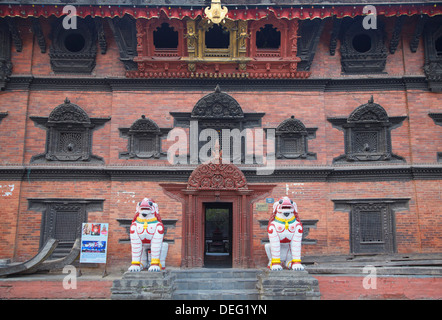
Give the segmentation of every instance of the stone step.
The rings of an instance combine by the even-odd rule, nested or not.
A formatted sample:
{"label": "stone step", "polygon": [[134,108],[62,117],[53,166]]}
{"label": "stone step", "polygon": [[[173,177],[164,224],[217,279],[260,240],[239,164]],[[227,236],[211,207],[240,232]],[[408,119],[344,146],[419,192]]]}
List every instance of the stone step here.
{"label": "stone step", "polygon": [[200,279],[196,278],[182,279],[175,279],[174,283],[177,290],[237,290],[256,289],[257,281],[256,276],[255,278],[247,279],[225,278],[209,279]]}
{"label": "stone step", "polygon": [[259,300],[259,293],[257,290],[253,290],[249,289],[250,290],[175,290],[172,295],[172,299],[177,300]]}
{"label": "stone step", "polygon": [[224,279],[228,278],[243,279],[256,279],[257,275],[262,271],[254,269],[249,269],[213,268],[197,268],[199,269],[178,270],[174,270],[170,272],[178,279],[187,279],[191,278],[204,279]]}
{"label": "stone step", "polygon": [[179,270],[170,272],[175,280],[174,282],[175,290],[172,295],[172,299],[183,300],[254,300],[259,299],[259,293],[257,289],[257,275],[262,271],[253,269],[240,269],[206,268],[199,269]]}

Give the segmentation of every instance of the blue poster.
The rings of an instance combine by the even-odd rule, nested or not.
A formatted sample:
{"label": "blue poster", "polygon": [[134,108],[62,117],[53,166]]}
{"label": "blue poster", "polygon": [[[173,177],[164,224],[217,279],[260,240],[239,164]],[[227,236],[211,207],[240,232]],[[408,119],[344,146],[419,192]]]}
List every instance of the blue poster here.
{"label": "blue poster", "polygon": [[81,249],[80,258],[80,263],[106,263],[107,252],[108,236],[108,223],[83,223],[82,226]]}

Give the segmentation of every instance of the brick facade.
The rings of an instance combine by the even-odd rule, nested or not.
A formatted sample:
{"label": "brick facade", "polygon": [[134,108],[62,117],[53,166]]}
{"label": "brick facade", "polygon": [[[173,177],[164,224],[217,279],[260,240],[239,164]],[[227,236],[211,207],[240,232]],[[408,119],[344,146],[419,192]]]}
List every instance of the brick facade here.
{"label": "brick facade", "polygon": [[[144,89],[139,85],[133,90],[113,84],[110,88],[83,85],[63,86],[56,81],[61,78],[88,81],[109,78],[125,79],[125,69],[119,58],[118,48],[109,26],[104,24],[107,51],[105,55],[97,52],[95,68],[91,75],[83,76],[72,74],[56,75],[52,72],[48,53],[42,53],[31,31],[29,19],[20,19],[18,26],[23,44],[22,52],[11,51],[13,67],[11,82],[0,95],[0,112],[9,112],[0,124],[0,206],[2,210],[0,257],[23,261],[35,255],[39,249],[42,213],[28,209],[28,198],[71,198],[104,199],[103,212],[88,212],[88,221],[109,222],[109,240],[108,263],[111,267],[127,267],[130,262],[130,243],[120,243],[128,234],[116,219],[133,219],[136,202],[147,196],[158,202],[162,219],[177,219],[176,226],[167,230],[166,239],[175,240],[169,245],[168,266],[179,266],[181,262],[182,228],[181,203],[165,194],[160,183],[186,182],[188,176],[170,176],[179,169],[190,171],[189,167],[171,166],[166,159],[121,159],[118,154],[127,150],[127,138],[121,137],[119,128],[129,128],[143,113],[161,128],[174,128],[174,119],[169,112],[191,112],[197,101],[215,89],[193,85],[184,90],[167,86],[162,89]],[[430,92],[427,87],[389,88],[390,80],[424,76],[424,47],[422,42],[414,54],[409,48],[418,17],[411,16],[404,25],[395,54],[388,54],[385,71],[382,75],[342,75],[341,70],[339,40],[335,56],[330,56],[329,49],[332,21],[326,20],[311,68],[310,80],[344,80],[379,79],[379,83],[371,88],[326,90],[322,89],[279,89],[269,83],[268,89],[227,85],[227,90],[223,90],[223,80],[219,82],[221,89],[235,99],[245,113],[264,113],[261,128],[275,128],[284,120],[293,115],[308,127],[318,128],[315,138],[308,141],[309,151],[316,153],[316,159],[278,160],[278,166],[301,170],[339,170],[343,178],[314,180],[290,175],[286,178],[254,177],[250,183],[276,183],[276,188],[258,202],[287,195],[297,202],[301,219],[318,220],[316,226],[309,230],[308,239],[315,239],[316,243],[303,245],[303,255],[330,255],[350,253],[349,213],[335,210],[333,200],[348,199],[381,199],[408,198],[408,208],[394,212],[396,252],[401,253],[429,253],[442,251],[440,206],[442,198],[441,165],[437,161],[437,153],[442,151],[442,129],[429,117],[428,113],[442,113],[441,93]],[[41,167],[30,164],[32,157],[45,152],[46,131],[31,120],[32,116],[46,117],[67,98],[81,108],[92,118],[112,118],[93,133],[92,154],[103,158],[104,165],[49,163]],[[334,165],[333,159],[344,153],[344,133],[333,127],[328,118],[347,117],[360,105],[367,103],[372,95],[376,104],[382,105],[389,117],[407,117],[400,126],[391,131],[392,152],[404,158],[405,162],[398,164],[382,163],[359,163],[348,165]],[[267,212],[253,210],[253,252],[256,266],[265,266],[267,261],[262,240],[266,238],[266,229],[260,226],[259,221],[268,219],[271,212],[270,204]],[[374,167],[380,170],[379,176],[368,178],[363,172],[350,179],[345,174],[345,170],[368,170]],[[32,77],[46,81],[44,85],[17,86],[19,77]],[[435,168],[436,176],[414,175],[413,168],[421,166]],[[99,174],[108,170],[141,170],[141,175],[128,177],[123,174]],[[395,18],[381,18],[385,21],[386,39],[391,39]],[[69,175],[70,171],[84,168],[94,171],[97,177]],[[150,170],[165,166],[169,173],[165,177],[149,175]],[[43,167],[48,172],[53,168],[63,168],[62,172],[52,175],[34,173]],[[42,31],[47,36],[50,32],[49,19],[41,18]],[[166,152],[171,143],[163,140],[162,151]],[[50,37],[46,37],[47,47],[51,45]],[[404,169],[397,175],[390,172]]]}

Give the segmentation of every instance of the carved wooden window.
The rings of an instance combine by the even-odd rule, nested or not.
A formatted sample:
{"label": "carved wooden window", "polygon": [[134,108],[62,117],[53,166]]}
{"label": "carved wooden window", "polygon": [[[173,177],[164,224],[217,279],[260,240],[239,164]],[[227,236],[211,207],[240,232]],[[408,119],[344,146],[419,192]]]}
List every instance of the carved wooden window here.
{"label": "carved wooden window", "polygon": [[139,71],[144,71],[151,70],[157,72],[164,71],[168,71],[174,67],[174,64],[180,63],[178,57],[184,56],[184,22],[174,19],[169,19],[162,15],[159,19],[151,19],[146,21],[142,19],[136,21],[137,37],[138,41],[137,46],[138,57],[133,59],[138,63]]}
{"label": "carved wooden window", "polygon": [[427,77],[428,82],[430,90],[434,92],[442,92],[442,18],[436,17],[428,21],[425,26],[424,33],[425,53],[425,57],[424,70]]}
{"label": "carved wooden window", "polygon": [[[442,126],[442,113],[429,113],[429,116],[432,118],[436,125]],[[438,152],[437,155],[437,160],[438,162],[442,162],[442,152]]]}
{"label": "carved wooden window", "polygon": [[153,120],[149,119],[142,115],[141,118],[135,121],[130,128],[120,128],[121,135],[128,138],[128,151],[120,153],[120,158],[138,158],[143,159],[156,158],[160,158],[162,154],[161,149],[161,136],[167,133],[170,129],[161,129]]}
{"label": "carved wooden window", "polygon": [[[239,134],[242,134],[241,143],[230,136],[230,161],[236,163],[245,161],[245,148],[246,128],[261,127],[261,120],[265,113],[244,113],[240,105],[234,98],[220,90],[218,85],[214,92],[207,95],[200,99],[195,105],[192,112],[169,112],[175,118],[175,127],[189,127],[191,121],[198,124],[198,137],[203,129],[211,129],[213,134],[208,137],[206,141],[199,141],[198,148],[194,153],[199,154],[200,148],[210,142],[211,148],[208,148],[208,152],[213,151],[215,146],[216,140],[211,140],[212,136],[217,137],[220,148],[223,152],[224,159],[227,159],[227,155],[225,142],[228,137],[222,135],[224,129],[228,129],[231,135],[233,135],[233,130],[238,130]],[[241,156],[237,157],[239,152]],[[190,149],[192,153],[192,145]]]}
{"label": "carved wooden window", "polygon": [[247,66],[247,70],[251,77],[256,77],[260,78],[264,77],[307,77],[310,73],[305,71],[296,73],[298,64],[302,59],[297,56],[298,48],[298,19],[291,20],[279,19],[273,16],[269,16],[268,18],[249,22],[249,57],[253,59]]}
{"label": "carved wooden window", "polygon": [[307,140],[315,138],[315,133],[318,128],[306,128],[304,124],[293,116],[290,118],[285,120],[276,128],[276,152],[277,158],[296,159],[300,158],[303,159],[316,159],[316,154],[308,151],[308,144]]}
{"label": "carved wooden window", "polygon": [[178,32],[173,29],[168,23],[164,22],[158,27],[153,32],[153,40],[155,48],[156,49],[177,49],[178,45]]}
{"label": "carved wooden window", "polygon": [[82,223],[87,222],[87,213],[94,211],[103,211],[103,199],[28,199],[29,203],[29,210],[40,211],[43,213],[40,235],[40,249],[49,238],[53,238],[59,240],[59,244],[52,254],[52,258],[59,258],[67,255],[70,251],[76,239],[81,236],[81,229]]}
{"label": "carved wooden window", "polygon": [[335,204],[335,210],[349,212],[350,214],[350,247],[351,253],[392,253],[396,252],[396,236],[395,217],[394,212],[396,211],[408,209],[408,203],[409,199],[363,199],[361,200],[332,200]]}
{"label": "carved wooden window", "polygon": [[387,57],[387,49],[384,43],[384,29],[382,21],[378,20],[377,24],[377,29],[364,29],[362,22],[362,17],[358,17],[354,19],[345,19],[341,28],[342,35],[341,38],[341,59],[342,71],[346,73],[357,73],[361,74],[372,73],[380,73],[384,71]]}
{"label": "carved wooden window", "polygon": [[46,147],[46,153],[32,157],[31,162],[41,163],[47,161],[94,161],[103,162],[102,158],[92,154],[92,131],[111,119],[109,118],[90,118],[84,110],[77,105],[72,103],[66,98],[65,102],[54,109],[51,113],[48,118],[42,117],[30,117],[34,122],[47,130]]}
{"label": "carved wooden window", "polygon": [[204,40],[206,49],[229,49],[230,43],[230,33],[227,28],[224,27],[216,24],[211,26],[206,30]]}
{"label": "carved wooden window", "polygon": [[185,36],[187,40],[187,54],[189,55],[181,60],[188,62],[188,71],[193,72],[206,74],[229,74],[246,71],[246,63],[251,60],[246,58],[248,33],[247,28],[247,21],[237,21],[227,20],[219,24],[211,24],[206,19],[186,20],[187,32]]}
{"label": "carved wooden window", "polygon": [[221,24],[208,24],[206,20],[201,20],[198,25],[199,35],[201,52],[203,57],[212,58],[232,58],[237,54],[234,54],[236,47],[235,45],[237,40],[235,38],[236,35],[237,23],[229,20]]}
{"label": "carved wooden window", "polygon": [[360,203],[352,206],[351,215],[351,229],[350,233],[351,237],[351,241],[352,253],[379,252],[391,253],[394,252],[394,231],[393,227],[392,214],[387,205],[382,203],[373,204],[367,203]]}
{"label": "carved wooden window", "polygon": [[94,21],[91,19],[85,19],[77,18],[77,29],[64,29],[62,19],[58,19],[53,23],[51,36],[52,38],[52,43],[49,55],[52,70],[57,73],[91,73],[94,68],[96,63],[97,39],[98,37]]}
{"label": "carved wooden window", "polygon": [[386,110],[379,105],[373,102],[373,97],[367,102],[369,103],[360,106],[353,111],[348,118],[329,118],[328,120],[337,128],[344,131],[345,154],[338,157],[333,160],[334,162],[345,161],[404,161],[403,158],[392,153],[391,138],[391,130],[398,127],[406,117],[388,117]]}
{"label": "carved wooden window", "polygon": [[[250,53],[251,56],[259,59],[266,59],[273,57],[285,57],[289,56],[287,50],[288,42],[287,44],[288,35],[290,32],[289,27],[289,23],[285,21],[276,19],[271,19],[269,20],[260,20],[251,22],[250,27],[250,44],[251,42]],[[297,33],[297,24],[295,30]]]}
{"label": "carved wooden window", "polygon": [[0,90],[4,89],[8,78],[12,73],[11,50],[11,38],[10,33],[8,29],[8,25],[1,19],[0,22]]}
{"label": "carved wooden window", "polygon": [[265,24],[264,26],[259,29],[256,33],[256,45],[257,49],[279,49],[279,48],[281,44],[281,32],[276,29],[272,24]]}

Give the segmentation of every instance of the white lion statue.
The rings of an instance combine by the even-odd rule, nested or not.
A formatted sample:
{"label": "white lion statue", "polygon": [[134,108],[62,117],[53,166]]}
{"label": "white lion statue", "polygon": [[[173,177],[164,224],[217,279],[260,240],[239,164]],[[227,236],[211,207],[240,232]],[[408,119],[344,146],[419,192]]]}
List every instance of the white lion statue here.
{"label": "white lion statue", "polygon": [[[168,244],[163,242],[164,230],[164,226],[159,215],[158,204],[151,199],[145,198],[137,204],[135,216],[130,227],[130,236],[132,255],[132,263],[128,270],[131,272],[138,272],[147,267],[148,265],[148,260],[150,260],[148,271],[159,271],[165,268],[165,264],[168,248]],[[150,254],[146,253],[149,248],[150,250]]]}
{"label": "white lion statue", "polygon": [[301,245],[303,228],[297,213],[297,205],[290,198],[285,196],[273,204],[273,212],[268,225],[268,235],[270,243],[265,245],[265,248],[269,261],[268,267],[274,271],[282,270],[284,265],[289,269],[301,271],[305,269],[301,263]]}

